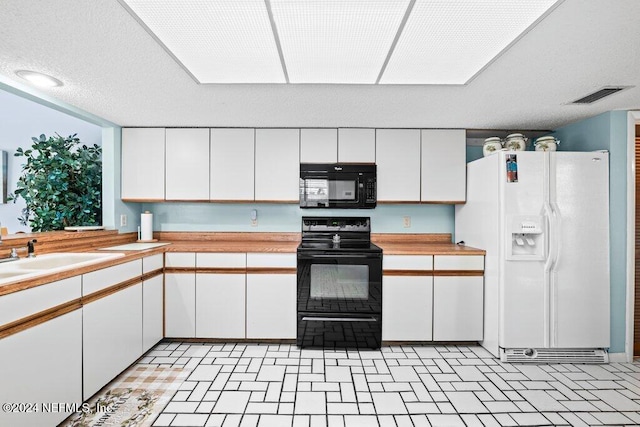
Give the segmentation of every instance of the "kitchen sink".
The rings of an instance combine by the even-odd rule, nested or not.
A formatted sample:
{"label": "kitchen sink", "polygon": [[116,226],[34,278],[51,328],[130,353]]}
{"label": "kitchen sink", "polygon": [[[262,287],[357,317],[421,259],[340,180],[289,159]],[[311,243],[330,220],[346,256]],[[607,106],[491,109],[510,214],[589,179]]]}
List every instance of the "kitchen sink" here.
{"label": "kitchen sink", "polygon": [[17,280],[21,280],[61,271],[82,267],[96,263],[124,256],[124,253],[52,253],[38,256],[34,258],[24,258],[14,261],[0,264],[0,285]]}
{"label": "kitchen sink", "polygon": [[86,265],[117,257],[123,256],[123,254],[87,253],[53,253],[38,256],[34,258],[26,258],[10,264],[10,267],[22,269],[35,270],[43,270],[58,269],[62,267],[77,267],[79,264]]}

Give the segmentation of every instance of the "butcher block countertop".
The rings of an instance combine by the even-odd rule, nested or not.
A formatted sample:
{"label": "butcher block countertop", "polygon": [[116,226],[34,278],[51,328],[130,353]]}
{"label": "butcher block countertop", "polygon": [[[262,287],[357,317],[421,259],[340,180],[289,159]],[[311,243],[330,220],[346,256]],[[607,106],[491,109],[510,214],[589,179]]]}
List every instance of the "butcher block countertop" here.
{"label": "butcher block countertop", "polygon": [[[250,252],[295,253],[300,241],[300,233],[233,233],[211,232],[156,232],[153,237],[160,242],[171,244],[142,250],[113,250],[125,254],[123,256],[79,268],[42,275],[33,278],[6,282],[0,285],[0,296],[70,277],[152,255],[168,252],[230,252],[245,253]],[[30,239],[37,239],[36,254],[60,252],[79,252],[98,251],[104,248],[136,242],[136,233],[126,233],[120,234],[114,230],[106,231],[33,233],[9,236],[3,240],[0,257],[5,257],[12,247],[23,248]],[[485,250],[452,244],[450,234],[372,234],[372,241],[382,248],[384,255],[485,255]]]}

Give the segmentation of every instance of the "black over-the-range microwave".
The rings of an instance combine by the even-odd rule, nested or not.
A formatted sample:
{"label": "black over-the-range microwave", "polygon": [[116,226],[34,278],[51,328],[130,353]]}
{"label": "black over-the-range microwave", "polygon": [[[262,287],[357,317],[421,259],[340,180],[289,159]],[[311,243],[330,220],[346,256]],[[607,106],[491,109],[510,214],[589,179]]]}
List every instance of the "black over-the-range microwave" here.
{"label": "black over-the-range microwave", "polygon": [[300,208],[376,208],[376,165],[372,163],[342,163],[330,164],[300,163]]}

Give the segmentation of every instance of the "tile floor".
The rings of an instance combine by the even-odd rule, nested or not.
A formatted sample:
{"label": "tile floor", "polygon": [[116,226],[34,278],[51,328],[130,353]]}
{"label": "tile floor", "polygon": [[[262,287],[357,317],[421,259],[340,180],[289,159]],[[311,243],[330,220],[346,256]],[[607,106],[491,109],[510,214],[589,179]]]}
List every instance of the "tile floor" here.
{"label": "tile floor", "polygon": [[400,427],[451,426],[640,425],[640,364],[575,365],[571,364],[541,365],[514,365],[501,363],[479,346],[401,346],[383,347],[380,351],[300,350],[294,345],[244,344],[204,344],[161,342],[138,363],[159,364],[185,368],[190,373],[152,426],[279,427]]}

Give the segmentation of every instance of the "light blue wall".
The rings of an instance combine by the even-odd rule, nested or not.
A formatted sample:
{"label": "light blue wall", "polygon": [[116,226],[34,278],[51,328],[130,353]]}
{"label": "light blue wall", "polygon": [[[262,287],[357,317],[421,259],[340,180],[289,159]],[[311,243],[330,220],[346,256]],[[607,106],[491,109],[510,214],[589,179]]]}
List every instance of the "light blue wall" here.
{"label": "light blue wall", "polygon": [[626,256],[627,232],[626,228],[627,192],[627,111],[613,111],[555,130],[554,134],[561,142],[558,148],[563,151],[589,151],[607,149],[610,153],[610,270],[611,288],[611,345],[610,352],[625,352],[626,316]]}
{"label": "light blue wall", "polygon": [[466,148],[466,162],[468,163],[483,157],[483,147],[481,146],[469,146],[469,144]]}
{"label": "light blue wall", "polygon": [[[300,209],[296,204],[256,204],[202,203],[148,203],[142,205],[142,211],[147,210],[154,214],[154,231],[230,231],[253,232],[300,232],[301,216],[326,216],[330,215],[351,216],[369,216],[372,220],[372,231],[378,233],[453,233],[454,225],[454,207],[447,205],[421,205],[417,204],[397,205],[379,205],[374,209],[357,210],[315,209]],[[250,211],[255,208],[258,213],[258,225],[254,227],[250,223]],[[404,228],[403,216],[411,216],[411,228]]]}

